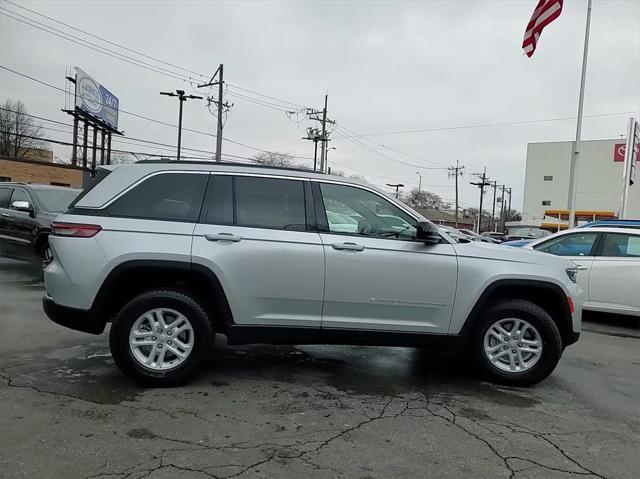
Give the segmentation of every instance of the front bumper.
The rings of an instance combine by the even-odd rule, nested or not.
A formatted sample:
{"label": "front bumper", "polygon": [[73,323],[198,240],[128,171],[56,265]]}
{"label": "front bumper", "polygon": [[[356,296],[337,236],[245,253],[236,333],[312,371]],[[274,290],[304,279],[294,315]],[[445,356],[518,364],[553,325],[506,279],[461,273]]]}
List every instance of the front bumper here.
{"label": "front bumper", "polygon": [[106,323],[104,320],[90,310],[82,310],[59,305],[48,295],[44,295],[43,300],[43,308],[46,314],[53,322],[71,329],[93,334],[100,334],[104,331]]}

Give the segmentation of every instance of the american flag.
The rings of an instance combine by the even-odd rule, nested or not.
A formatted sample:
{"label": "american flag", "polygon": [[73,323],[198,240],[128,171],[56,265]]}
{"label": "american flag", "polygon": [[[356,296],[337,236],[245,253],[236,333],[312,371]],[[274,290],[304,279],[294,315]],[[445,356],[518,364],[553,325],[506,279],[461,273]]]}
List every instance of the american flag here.
{"label": "american flag", "polygon": [[522,48],[528,57],[532,56],[536,48],[538,40],[544,27],[560,16],[563,4],[563,0],[539,0],[539,1],[526,28]]}

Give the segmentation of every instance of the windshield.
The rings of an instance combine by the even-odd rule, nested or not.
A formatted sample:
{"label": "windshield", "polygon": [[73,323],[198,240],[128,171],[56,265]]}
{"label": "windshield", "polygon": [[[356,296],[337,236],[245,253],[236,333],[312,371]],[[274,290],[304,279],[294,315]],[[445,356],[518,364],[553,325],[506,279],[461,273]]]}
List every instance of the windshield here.
{"label": "windshield", "polygon": [[77,197],[80,192],[78,189],[35,189],[33,190],[44,210],[48,212],[62,212],[66,211],[73,200]]}

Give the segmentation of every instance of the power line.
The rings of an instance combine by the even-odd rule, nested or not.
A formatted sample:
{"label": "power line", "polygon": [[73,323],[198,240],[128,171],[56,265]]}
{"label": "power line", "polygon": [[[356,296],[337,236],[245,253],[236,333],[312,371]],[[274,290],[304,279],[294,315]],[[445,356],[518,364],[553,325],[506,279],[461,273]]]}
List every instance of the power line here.
{"label": "power line", "polygon": [[[195,71],[158,58],[109,40],[105,38],[74,26],[39,12],[25,7],[9,0],[5,1],[13,6],[29,12],[101,41],[137,55],[173,68],[192,74],[197,75],[202,78],[207,78],[209,77],[201,72]],[[77,39],[82,42],[93,45],[97,47],[127,58],[164,71],[176,75],[182,75],[178,72],[174,72],[125,55],[75,36],[46,24],[41,23],[31,18],[5,8],[6,11],[44,26],[48,28]],[[226,83],[227,85],[238,90],[282,103],[282,104],[304,108],[306,107],[300,104],[268,95],[233,84]],[[183,75],[178,79],[195,79],[188,75]]]}
{"label": "power line", "polygon": [[[425,166],[398,161],[405,164],[409,166],[415,167],[423,169],[445,169],[449,166],[444,163],[431,160],[427,160],[419,157],[387,146],[381,143],[379,143],[367,138],[364,138],[364,135],[360,135],[352,130],[340,125],[341,129],[358,137],[358,138],[362,138],[369,142],[382,147],[411,158],[417,159],[421,161],[437,164],[443,165],[443,168],[433,167],[425,167]],[[339,135],[334,138],[341,138]]]}
{"label": "power line", "polygon": [[[17,71],[0,64],[0,68],[1,68],[20,76],[31,80],[44,86],[63,92],[65,92],[64,89],[38,79],[34,77]],[[141,119],[174,128],[177,128],[177,125],[166,122],[128,111],[119,108],[119,112]],[[272,152],[268,150],[253,146],[234,140],[227,138],[223,138],[225,141],[254,150],[265,152]],[[216,138],[214,134],[198,130],[187,128],[183,128],[183,130],[211,137]],[[295,156],[293,157],[297,159],[311,159],[307,157]]]}
{"label": "power line", "polygon": [[[561,121],[573,120],[577,118],[576,116],[569,116],[565,117],[548,118],[505,122],[477,124],[446,127],[428,128],[399,131],[365,134],[351,135],[350,138],[360,138],[377,136],[406,134],[428,132],[433,132],[453,130],[505,126],[528,124]],[[587,118],[592,118],[612,116],[627,115],[636,113],[639,111],[632,111],[609,113],[596,114],[592,115],[583,115]],[[333,138],[347,138],[347,136],[337,136]]]}
{"label": "power line", "polygon": [[[138,67],[179,80],[186,81],[193,80],[193,78],[182,76],[164,68],[152,65],[141,60],[134,59],[128,56],[98,45],[32,19],[6,9],[0,6],[0,14],[6,17],[30,26],[89,49],[120,60]],[[16,15],[21,18],[13,17]]]}
{"label": "power line", "polygon": [[73,26],[34,10],[32,10],[9,0],[5,0],[5,2],[23,10],[25,10],[59,24],[78,31],[84,34],[102,41],[122,49],[138,55],[175,68],[198,75],[204,78],[206,76],[201,73],[187,69],[140,52],[127,47],[81,29]]}

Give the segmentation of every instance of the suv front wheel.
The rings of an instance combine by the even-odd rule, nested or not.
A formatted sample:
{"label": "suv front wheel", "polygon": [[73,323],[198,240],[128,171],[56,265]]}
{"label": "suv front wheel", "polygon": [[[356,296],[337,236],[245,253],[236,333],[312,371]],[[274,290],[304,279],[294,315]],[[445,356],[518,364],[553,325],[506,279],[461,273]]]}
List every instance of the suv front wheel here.
{"label": "suv front wheel", "polygon": [[204,310],[194,298],[181,292],[172,290],[154,290],[139,295],[132,299],[119,311],[114,320],[110,332],[110,348],[113,359],[124,374],[141,384],[152,386],[167,386],[182,382],[190,377],[203,358],[207,350],[213,346],[214,334],[211,322]]}
{"label": "suv front wheel", "polygon": [[513,386],[526,386],[537,383],[548,376],[554,369],[562,355],[562,340],[557,327],[550,315],[541,307],[529,301],[518,299],[502,300],[487,310],[472,338],[472,350],[485,373],[494,381]]}

